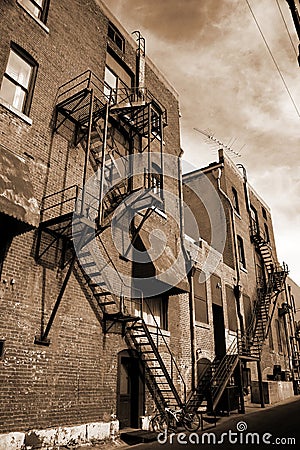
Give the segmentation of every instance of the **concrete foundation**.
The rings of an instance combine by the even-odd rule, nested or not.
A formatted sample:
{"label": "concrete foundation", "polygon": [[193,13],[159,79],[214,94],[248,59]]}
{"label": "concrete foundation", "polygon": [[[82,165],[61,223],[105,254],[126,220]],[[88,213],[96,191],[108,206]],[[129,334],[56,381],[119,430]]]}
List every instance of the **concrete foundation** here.
{"label": "concrete foundation", "polygon": [[14,432],[0,435],[0,450],[23,450],[24,448],[33,449],[37,448],[42,449],[48,449],[55,448],[59,446],[68,446],[82,444],[91,444],[108,439],[115,439],[119,432],[119,420],[114,420],[110,422],[98,422],[69,427],[62,427],[39,430],[31,430],[27,432]]}
{"label": "concrete foundation", "polygon": [[[293,383],[289,381],[263,381],[263,392],[264,400],[265,404],[273,404],[288,398],[294,396]],[[251,386],[251,401],[254,403],[260,403],[259,385],[258,381],[252,381]]]}

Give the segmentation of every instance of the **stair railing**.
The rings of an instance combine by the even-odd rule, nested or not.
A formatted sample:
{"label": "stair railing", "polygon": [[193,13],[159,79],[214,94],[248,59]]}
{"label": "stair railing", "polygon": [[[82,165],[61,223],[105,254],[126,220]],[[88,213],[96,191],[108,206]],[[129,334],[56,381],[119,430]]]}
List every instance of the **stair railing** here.
{"label": "stair railing", "polygon": [[[187,390],[186,388],[186,384],[178,366],[175,359],[173,354],[168,344],[159,324],[158,323],[146,298],[145,297],[144,301],[147,306],[147,308],[149,311],[155,324],[155,328],[156,332],[155,331],[156,341],[156,347],[158,348],[159,344],[159,340],[160,338],[163,342],[170,356],[170,362],[171,366],[170,369],[171,373],[170,376],[173,382],[175,374],[177,376],[179,380],[183,387],[183,394],[184,398],[183,403],[187,402],[186,401],[186,394]],[[150,334],[154,334],[149,330],[149,326],[147,325],[145,321],[144,322],[144,323],[148,329]],[[140,318],[143,320],[143,317]]]}

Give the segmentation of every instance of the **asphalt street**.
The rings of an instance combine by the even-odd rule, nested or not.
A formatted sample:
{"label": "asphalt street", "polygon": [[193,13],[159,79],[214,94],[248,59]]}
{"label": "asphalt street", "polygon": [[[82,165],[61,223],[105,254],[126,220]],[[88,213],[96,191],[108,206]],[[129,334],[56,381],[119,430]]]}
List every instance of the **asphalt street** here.
{"label": "asphalt street", "polygon": [[183,449],[210,449],[219,447],[223,449],[256,448],[271,446],[281,448],[299,448],[300,440],[300,398],[275,406],[269,407],[243,415],[234,415],[230,416],[216,426],[207,428],[202,432],[192,433],[186,433],[172,434],[168,435],[162,434],[158,436],[158,442],[136,445],[130,448],[135,450],[140,449],[147,449],[151,450],[158,449],[170,449],[174,450]]}

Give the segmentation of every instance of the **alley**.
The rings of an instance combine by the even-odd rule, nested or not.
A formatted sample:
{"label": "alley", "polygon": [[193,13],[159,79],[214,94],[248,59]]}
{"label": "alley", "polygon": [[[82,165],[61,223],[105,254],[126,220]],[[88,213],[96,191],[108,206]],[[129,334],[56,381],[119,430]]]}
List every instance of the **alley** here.
{"label": "alley", "polygon": [[141,444],[131,447],[133,449],[157,449],[168,448],[175,450],[183,448],[188,449],[199,448],[206,449],[210,449],[214,446],[220,445],[224,449],[246,447],[255,448],[268,445],[276,445],[290,447],[295,447],[300,441],[299,413],[300,409],[300,397],[273,407],[270,407],[246,414],[245,416],[238,415],[233,415],[221,423],[215,428],[207,429],[197,435],[193,434],[188,435],[180,434],[166,437],[162,435],[159,442],[154,442],[150,444]]}

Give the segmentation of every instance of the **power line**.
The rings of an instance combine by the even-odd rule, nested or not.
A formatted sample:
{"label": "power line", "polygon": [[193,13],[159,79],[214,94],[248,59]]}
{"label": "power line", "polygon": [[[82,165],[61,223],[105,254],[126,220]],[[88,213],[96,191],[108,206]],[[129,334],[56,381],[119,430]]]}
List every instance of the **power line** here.
{"label": "power line", "polygon": [[250,5],[248,0],[245,0],[247,4],[253,18],[259,31],[266,46],[271,57],[278,72],[286,90],[295,109],[298,116],[299,117],[300,117],[300,113],[298,108],[294,100],[285,80],[277,63],[268,44],[260,26]]}
{"label": "power line", "polygon": [[277,5],[280,12],[281,17],[284,23],[286,31],[287,31],[290,41],[295,53],[295,54],[298,59],[298,55],[296,47],[293,41],[288,27],[285,19],[281,8],[278,0],[276,0]]}

